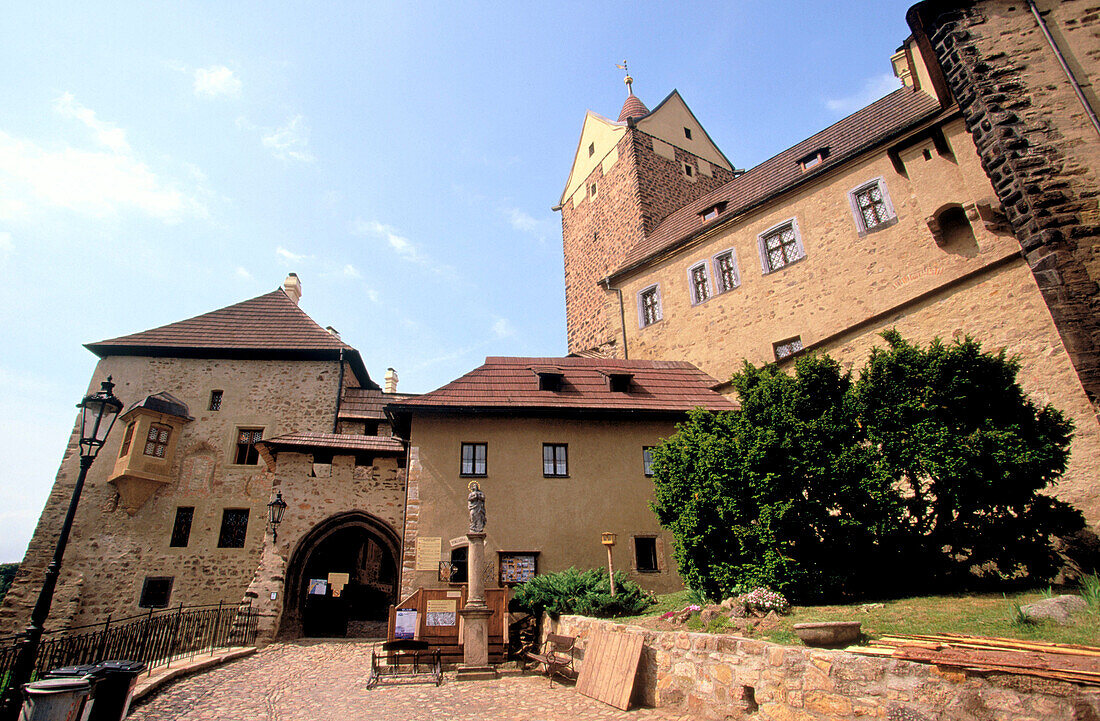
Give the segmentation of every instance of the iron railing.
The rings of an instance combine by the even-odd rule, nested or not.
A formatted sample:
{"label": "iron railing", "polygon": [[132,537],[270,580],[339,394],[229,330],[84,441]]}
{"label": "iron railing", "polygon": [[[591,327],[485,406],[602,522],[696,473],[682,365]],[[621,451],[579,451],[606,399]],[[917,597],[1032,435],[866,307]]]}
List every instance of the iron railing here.
{"label": "iron railing", "polygon": [[[90,664],[109,659],[120,659],[143,662],[150,669],[187,657],[223,648],[255,645],[258,626],[258,613],[249,602],[238,605],[218,604],[151,610],[147,613],[114,620],[56,631],[45,631],[39,647],[34,673],[35,679],[54,668],[79,664]],[[6,690],[11,671],[23,640],[22,635],[0,637],[0,695]]]}

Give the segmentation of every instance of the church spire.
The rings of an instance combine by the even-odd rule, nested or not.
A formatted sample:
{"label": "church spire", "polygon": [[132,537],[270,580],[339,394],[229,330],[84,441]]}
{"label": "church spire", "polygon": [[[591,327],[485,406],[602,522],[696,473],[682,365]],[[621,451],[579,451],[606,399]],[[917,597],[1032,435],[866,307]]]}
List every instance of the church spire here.
{"label": "church spire", "polygon": [[639,118],[647,115],[649,111],[645,104],[633,94],[632,86],[633,80],[628,71],[627,61],[625,59],[621,65],[617,64],[617,67],[627,73],[624,80],[628,90],[628,96],[623,106],[618,118],[618,122],[623,122],[631,118]]}

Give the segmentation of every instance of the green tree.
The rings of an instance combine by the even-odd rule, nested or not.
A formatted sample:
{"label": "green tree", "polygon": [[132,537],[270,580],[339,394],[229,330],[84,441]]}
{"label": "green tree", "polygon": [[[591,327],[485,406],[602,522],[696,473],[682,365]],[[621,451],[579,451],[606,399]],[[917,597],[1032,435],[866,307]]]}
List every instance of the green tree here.
{"label": "green tree", "polygon": [[906,342],[895,330],[883,333],[888,348],[874,348],[856,386],[856,398],[869,440],[878,448],[882,470],[896,481],[899,498],[904,507],[905,547],[898,550],[910,567],[920,568],[932,586],[952,588],[1010,581],[1033,582],[1050,578],[1060,565],[1050,537],[1072,533],[1084,524],[1080,513],[1067,504],[1043,493],[1066,471],[1073,423],[1051,405],[1038,406],[1025,395],[1017,380],[1019,359],[982,351],[979,343],[968,337],[947,345],[936,339],[925,350]]}
{"label": "green tree", "polygon": [[880,519],[896,516],[887,505],[895,502],[886,479],[877,473],[873,451],[863,440],[851,392],[851,379],[834,360],[826,357],[800,357],[793,378],[772,365],[757,369],[747,363],[732,381],[742,403],[740,412],[713,414],[697,409],[654,454],[655,510],[660,522],[673,533],[679,571],[687,584],[712,598],[761,585],[801,598],[839,596],[865,576],[864,567],[879,558],[880,536],[888,530]]}

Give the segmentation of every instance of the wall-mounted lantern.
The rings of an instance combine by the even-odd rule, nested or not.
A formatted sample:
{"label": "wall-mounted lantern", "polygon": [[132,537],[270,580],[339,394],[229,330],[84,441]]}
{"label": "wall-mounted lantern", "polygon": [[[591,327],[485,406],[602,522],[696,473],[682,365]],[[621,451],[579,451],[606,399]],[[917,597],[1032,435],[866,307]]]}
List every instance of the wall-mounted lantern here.
{"label": "wall-mounted lantern", "polygon": [[277,492],[275,499],[267,504],[269,512],[269,522],[273,537],[273,542],[277,542],[277,529],[282,520],[288,504],[282,499],[281,492]]}

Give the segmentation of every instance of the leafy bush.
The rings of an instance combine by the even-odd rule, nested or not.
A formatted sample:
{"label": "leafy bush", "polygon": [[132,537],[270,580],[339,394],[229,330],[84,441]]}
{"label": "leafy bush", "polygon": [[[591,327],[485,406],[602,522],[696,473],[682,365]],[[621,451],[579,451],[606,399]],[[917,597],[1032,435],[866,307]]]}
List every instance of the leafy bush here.
{"label": "leafy bush", "polygon": [[19,566],[19,563],[8,563],[6,564],[0,564],[0,601],[1,603],[15,576]]}
{"label": "leafy bush", "polygon": [[639,614],[655,602],[654,597],[620,572],[615,573],[616,595],[611,595],[608,574],[599,568],[579,572],[575,567],[565,571],[535,576],[529,581],[516,587],[513,600],[516,606],[528,612],[538,615],[545,611],[555,618],[561,614],[573,614],[603,618]]}

